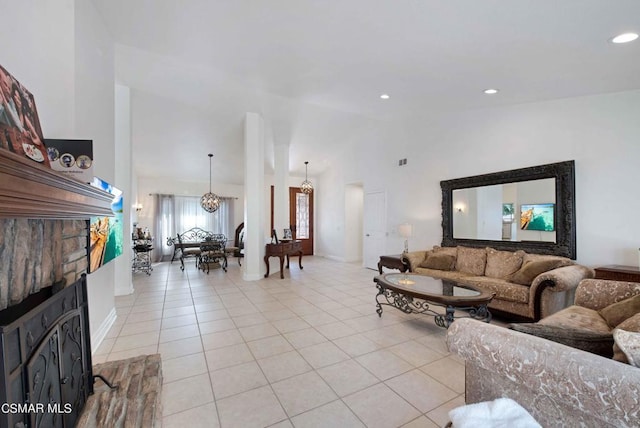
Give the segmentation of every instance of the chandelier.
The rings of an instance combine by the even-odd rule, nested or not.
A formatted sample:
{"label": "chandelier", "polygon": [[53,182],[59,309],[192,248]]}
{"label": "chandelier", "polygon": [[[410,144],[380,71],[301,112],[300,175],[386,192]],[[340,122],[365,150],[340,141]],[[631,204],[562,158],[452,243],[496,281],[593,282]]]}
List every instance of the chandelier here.
{"label": "chandelier", "polygon": [[307,171],[308,173],[308,161],[305,161],[305,179],[302,183],[300,187],[301,191],[306,194],[309,194],[313,192],[313,187],[312,183],[308,180]]}
{"label": "chandelier", "polygon": [[208,212],[212,213],[218,210],[221,201],[219,196],[211,192],[211,161],[214,154],[208,154],[210,162],[210,167],[209,188],[209,192],[205,194],[201,197],[200,204],[203,209]]}

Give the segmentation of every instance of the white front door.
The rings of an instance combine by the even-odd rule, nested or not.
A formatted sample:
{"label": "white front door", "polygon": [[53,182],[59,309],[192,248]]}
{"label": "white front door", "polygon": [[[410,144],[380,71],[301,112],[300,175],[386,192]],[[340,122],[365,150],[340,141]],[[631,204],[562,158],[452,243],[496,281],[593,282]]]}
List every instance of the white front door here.
{"label": "white front door", "polygon": [[364,201],[363,222],[364,228],[363,249],[364,267],[377,270],[377,265],[380,256],[385,254],[387,232],[386,234],[386,197],[383,191],[373,192],[365,193]]}

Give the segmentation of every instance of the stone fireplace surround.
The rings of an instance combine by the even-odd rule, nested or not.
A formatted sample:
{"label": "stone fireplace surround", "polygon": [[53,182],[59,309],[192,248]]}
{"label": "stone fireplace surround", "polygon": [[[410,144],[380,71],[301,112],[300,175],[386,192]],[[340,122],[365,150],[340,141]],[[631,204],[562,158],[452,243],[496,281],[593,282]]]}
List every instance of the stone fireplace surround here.
{"label": "stone fireplace surround", "polygon": [[[0,150],[0,312],[11,311],[30,296],[53,294],[48,300],[67,294],[65,287],[76,284],[87,269],[88,220],[92,216],[112,215],[110,206],[112,197],[109,193],[71,179],[28,159],[5,150]],[[84,323],[85,334],[89,337],[88,323]],[[49,291],[53,288],[62,290],[54,294]],[[0,367],[4,374],[9,372],[6,367]],[[5,365],[4,355],[1,362]]]}

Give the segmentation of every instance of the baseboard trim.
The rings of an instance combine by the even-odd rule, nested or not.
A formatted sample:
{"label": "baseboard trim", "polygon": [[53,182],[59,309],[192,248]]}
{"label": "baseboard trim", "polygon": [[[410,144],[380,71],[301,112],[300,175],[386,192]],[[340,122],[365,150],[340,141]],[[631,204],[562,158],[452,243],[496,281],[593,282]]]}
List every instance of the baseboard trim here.
{"label": "baseboard trim", "polygon": [[264,274],[250,274],[250,275],[245,273],[244,275],[243,273],[243,280],[248,281],[254,281],[259,280],[264,278]]}
{"label": "baseboard trim", "polygon": [[330,260],[341,262],[346,262],[346,259],[343,257],[341,257],[333,255],[323,255],[320,257],[323,257]]}
{"label": "baseboard trim", "polygon": [[103,341],[108,333],[110,329],[116,321],[117,317],[116,309],[112,307],[112,309],[106,318],[102,323],[95,333],[96,334],[91,335],[91,351],[93,355],[96,351]]}

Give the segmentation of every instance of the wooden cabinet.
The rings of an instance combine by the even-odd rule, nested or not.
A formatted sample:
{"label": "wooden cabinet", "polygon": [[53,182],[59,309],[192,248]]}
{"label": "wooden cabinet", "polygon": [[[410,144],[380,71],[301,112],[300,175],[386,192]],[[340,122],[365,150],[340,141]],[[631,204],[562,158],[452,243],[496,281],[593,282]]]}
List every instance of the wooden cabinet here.
{"label": "wooden cabinet", "polygon": [[282,241],[276,244],[266,244],[266,249],[264,259],[267,270],[264,276],[266,279],[269,275],[270,269],[268,259],[273,256],[280,258],[280,275],[281,279],[284,279],[283,270],[285,256],[287,261],[286,268],[289,269],[289,257],[292,255],[299,255],[299,265],[300,269],[304,269],[301,263],[303,253],[302,246],[302,242],[297,240],[292,241]]}
{"label": "wooden cabinet", "polygon": [[635,282],[640,282],[640,269],[634,266],[616,265],[609,265],[601,267],[595,268],[595,278],[600,279],[624,281]]}

